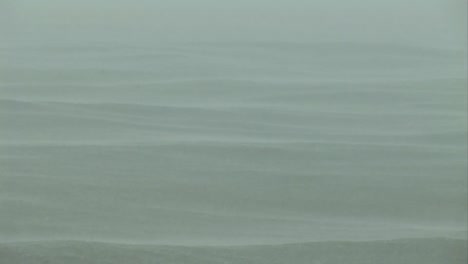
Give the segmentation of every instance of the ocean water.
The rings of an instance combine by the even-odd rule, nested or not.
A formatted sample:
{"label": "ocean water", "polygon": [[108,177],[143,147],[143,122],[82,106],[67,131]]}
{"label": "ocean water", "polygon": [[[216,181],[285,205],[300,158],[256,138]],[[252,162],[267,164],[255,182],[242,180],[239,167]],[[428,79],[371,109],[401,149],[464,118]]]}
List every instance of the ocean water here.
{"label": "ocean water", "polygon": [[47,263],[172,263],[314,263],[318,264],[387,263],[461,264],[467,262],[467,99],[466,54],[457,51],[394,45],[354,43],[212,43],[159,44],[55,43],[2,45],[0,51],[0,263],[10,264]]}

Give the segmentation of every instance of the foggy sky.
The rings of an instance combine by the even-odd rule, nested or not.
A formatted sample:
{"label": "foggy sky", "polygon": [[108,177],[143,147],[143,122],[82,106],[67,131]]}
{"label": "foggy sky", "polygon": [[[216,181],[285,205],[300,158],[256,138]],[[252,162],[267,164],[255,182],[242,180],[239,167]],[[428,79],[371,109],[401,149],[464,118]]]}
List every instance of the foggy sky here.
{"label": "foggy sky", "polygon": [[378,42],[456,48],[464,48],[466,44],[466,0],[270,0],[165,0],[161,1],[153,0],[0,0],[1,34],[6,38],[29,38],[87,40],[186,41],[289,41],[326,42],[330,41],[349,42]]}

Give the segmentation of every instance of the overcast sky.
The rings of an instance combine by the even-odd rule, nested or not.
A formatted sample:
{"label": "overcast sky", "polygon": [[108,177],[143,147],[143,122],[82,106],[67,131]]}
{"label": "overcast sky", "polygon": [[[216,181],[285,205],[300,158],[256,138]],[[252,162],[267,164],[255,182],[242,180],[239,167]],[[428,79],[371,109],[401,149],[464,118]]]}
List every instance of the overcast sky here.
{"label": "overcast sky", "polygon": [[446,47],[466,47],[466,0],[39,0],[0,0],[1,33],[6,37],[14,37],[85,40],[93,39],[107,40],[196,41],[289,41],[326,42],[330,41],[377,42]]}

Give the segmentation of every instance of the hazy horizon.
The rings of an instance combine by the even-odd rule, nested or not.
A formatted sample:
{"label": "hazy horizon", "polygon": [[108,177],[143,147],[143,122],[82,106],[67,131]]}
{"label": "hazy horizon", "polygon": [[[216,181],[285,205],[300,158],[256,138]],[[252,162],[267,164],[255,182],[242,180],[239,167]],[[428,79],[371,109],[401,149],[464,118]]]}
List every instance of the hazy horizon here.
{"label": "hazy horizon", "polygon": [[152,1],[146,0],[126,1],[84,0],[80,1],[62,0],[1,0],[0,5],[4,39],[35,41],[59,41],[86,42],[90,41],[137,42],[202,42],[206,41],[237,42],[266,42],[270,41],[305,42],[369,42],[457,49],[466,49],[466,0],[449,0],[371,1],[367,0],[329,1],[280,0],[272,2],[262,0],[238,1],[215,1],[211,0],[193,1],[184,0],[172,1]]}

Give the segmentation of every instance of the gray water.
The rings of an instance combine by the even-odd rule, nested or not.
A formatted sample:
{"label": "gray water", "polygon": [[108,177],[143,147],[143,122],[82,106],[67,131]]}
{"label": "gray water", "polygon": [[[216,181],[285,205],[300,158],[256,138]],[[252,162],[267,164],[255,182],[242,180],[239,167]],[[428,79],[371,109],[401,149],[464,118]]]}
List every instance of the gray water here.
{"label": "gray water", "polygon": [[466,263],[467,215],[467,101],[466,54],[457,51],[413,46],[352,43],[227,42],[161,44],[57,43],[6,45],[1,46],[0,81],[0,263],[292,263],[350,264],[355,263]]}

